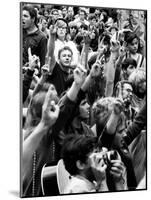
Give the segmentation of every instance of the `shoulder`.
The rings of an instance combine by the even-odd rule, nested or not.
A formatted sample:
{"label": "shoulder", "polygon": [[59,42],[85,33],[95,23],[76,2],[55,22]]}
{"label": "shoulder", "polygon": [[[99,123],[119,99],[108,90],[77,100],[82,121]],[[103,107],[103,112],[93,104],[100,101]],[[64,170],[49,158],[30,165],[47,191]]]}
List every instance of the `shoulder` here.
{"label": "shoulder", "polygon": [[82,193],[89,192],[95,189],[93,187],[92,184],[88,184],[84,179],[81,179],[76,177],[72,177],[71,181],[66,188],[64,192],[65,193]]}

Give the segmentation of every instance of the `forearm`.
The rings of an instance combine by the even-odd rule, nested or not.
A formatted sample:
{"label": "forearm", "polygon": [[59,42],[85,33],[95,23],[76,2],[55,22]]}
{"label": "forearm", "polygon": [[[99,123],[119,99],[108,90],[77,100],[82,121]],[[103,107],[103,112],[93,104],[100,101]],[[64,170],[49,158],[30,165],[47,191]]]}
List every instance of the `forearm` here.
{"label": "forearm", "polygon": [[32,95],[32,98],[40,91],[47,78],[47,75],[42,75],[39,81],[35,87]]}
{"label": "forearm", "polygon": [[49,57],[53,57],[54,56],[55,44],[55,36],[50,34],[50,39],[49,37],[48,45],[47,56]]}
{"label": "forearm", "polygon": [[147,121],[146,102],[145,103],[139,112],[134,119],[134,120],[128,127],[126,132],[126,136],[124,136],[124,139],[128,146],[129,145],[130,145],[133,140],[139,135],[141,131],[146,125]]}
{"label": "forearm", "polygon": [[75,101],[76,101],[78,93],[81,87],[81,84],[76,84],[74,81],[71,87],[67,93],[67,96],[70,100],[74,102]]}
{"label": "forearm", "polygon": [[86,70],[87,68],[88,64],[87,66],[88,60],[88,54],[89,48],[89,44],[84,44],[81,54],[81,63],[84,67],[85,65]]}
{"label": "forearm", "polygon": [[82,86],[81,85],[81,90],[85,92],[87,91],[93,79],[93,78],[90,73],[86,78]]}
{"label": "forearm", "polygon": [[112,112],[108,121],[106,125],[106,129],[108,134],[113,135],[116,131],[116,130],[118,123],[119,119],[119,115],[117,115],[113,112]]}

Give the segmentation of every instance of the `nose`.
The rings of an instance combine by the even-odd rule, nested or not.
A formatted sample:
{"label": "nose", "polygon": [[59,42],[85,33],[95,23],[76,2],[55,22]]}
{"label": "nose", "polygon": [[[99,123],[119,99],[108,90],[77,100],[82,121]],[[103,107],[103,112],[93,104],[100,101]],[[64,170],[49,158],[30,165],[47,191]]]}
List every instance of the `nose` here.
{"label": "nose", "polygon": [[89,109],[90,107],[90,106],[87,102],[86,104],[86,108]]}

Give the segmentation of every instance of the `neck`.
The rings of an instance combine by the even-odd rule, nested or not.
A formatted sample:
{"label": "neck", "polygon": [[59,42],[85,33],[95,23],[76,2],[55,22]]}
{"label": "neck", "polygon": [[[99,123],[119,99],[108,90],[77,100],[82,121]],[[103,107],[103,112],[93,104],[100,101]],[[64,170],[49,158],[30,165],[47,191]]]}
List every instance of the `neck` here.
{"label": "neck", "polygon": [[58,40],[65,41],[65,36],[62,36],[57,38],[60,39]]}
{"label": "neck", "polygon": [[68,73],[69,73],[69,69],[70,70],[68,67],[64,66],[60,63],[60,66],[62,70]]}
{"label": "neck", "polygon": [[34,25],[35,26],[31,26],[31,27],[27,29],[27,33],[30,34],[35,32],[35,30],[36,32],[38,28]]}

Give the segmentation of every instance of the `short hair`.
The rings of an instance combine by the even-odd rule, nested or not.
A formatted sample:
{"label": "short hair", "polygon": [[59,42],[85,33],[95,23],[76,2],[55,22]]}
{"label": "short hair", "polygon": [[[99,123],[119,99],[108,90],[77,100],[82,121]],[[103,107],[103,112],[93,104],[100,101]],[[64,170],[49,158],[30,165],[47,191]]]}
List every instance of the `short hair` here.
{"label": "short hair", "polygon": [[34,22],[37,27],[38,19],[37,11],[33,6],[29,5],[27,5],[23,7],[23,11],[24,10],[28,11],[32,19],[35,18],[35,21]]}
{"label": "short hair", "polygon": [[72,175],[76,175],[79,173],[79,169],[77,167],[76,163],[77,161],[81,161],[83,163],[87,163],[87,158],[88,160],[89,153],[93,152],[93,151],[95,148],[97,143],[96,142],[96,137],[90,136],[80,135],[76,134],[72,135],[68,135],[65,139],[63,143],[63,147],[62,149],[61,156],[64,162],[66,170]]}
{"label": "short hair", "polygon": [[90,13],[88,16],[88,20],[98,19],[97,18],[96,16],[95,13]]}
{"label": "short hair", "polygon": [[88,27],[83,21],[80,26],[80,28],[83,28],[84,30],[88,30]]}
{"label": "short hair", "polygon": [[131,58],[126,58],[122,63],[121,68],[122,66],[122,70],[127,70],[128,66],[131,65],[132,65],[136,68],[137,67],[137,63],[136,60],[135,60]]}
{"label": "short hair", "polygon": [[73,55],[73,52],[69,46],[65,46],[59,50],[58,53],[58,59],[60,59],[60,56],[63,51],[67,50],[71,52],[71,55]]}
{"label": "short hair", "polygon": [[87,14],[85,10],[81,8],[79,9],[79,13],[82,12],[83,12],[86,17],[87,15]]}
{"label": "short hair", "polygon": [[52,16],[54,12],[55,12],[59,13],[58,9],[55,9],[55,8],[51,10],[51,14]]}

